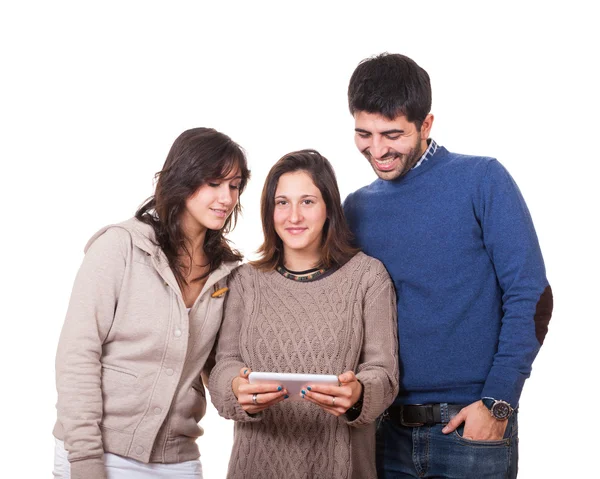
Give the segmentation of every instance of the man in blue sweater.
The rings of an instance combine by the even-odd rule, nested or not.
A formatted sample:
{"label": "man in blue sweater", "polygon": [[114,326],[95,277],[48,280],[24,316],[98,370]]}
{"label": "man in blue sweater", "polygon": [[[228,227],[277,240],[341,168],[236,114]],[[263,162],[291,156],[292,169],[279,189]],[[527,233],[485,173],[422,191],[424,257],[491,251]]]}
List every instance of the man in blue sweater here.
{"label": "man in blue sweater", "polygon": [[380,178],[348,196],[343,206],[359,247],[385,264],[395,284],[397,296],[401,391],[393,406],[385,414],[378,429],[377,458],[379,477],[512,478],[517,475],[517,408],[522,388],[546,333],[552,310],[552,292],[547,280],[540,248],[528,209],[515,182],[501,164],[493,158],[452,153],[429,137],[433,121],[429,75],[411,59],[399,54],[384,54],[362,61],[352,75],[348,89],[349,106],[355,120],[355,143]]}

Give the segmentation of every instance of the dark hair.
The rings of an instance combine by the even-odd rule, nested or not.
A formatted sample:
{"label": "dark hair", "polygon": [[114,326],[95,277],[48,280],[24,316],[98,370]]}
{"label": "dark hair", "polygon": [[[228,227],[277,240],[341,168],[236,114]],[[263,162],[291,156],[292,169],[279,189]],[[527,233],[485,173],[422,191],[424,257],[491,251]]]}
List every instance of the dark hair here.
{"label": "dark hair", "polygon": [[[137,219],[152,226],[154,230],[157,243],[165,254],[179,284],[184,284],[184,268],[181,259],[182,253],[192,257],[192,252],[188,250],[180,221],[187,199],[209,180],[221,179],[226,177],[238,167],[241,177],[239,195],[243,192],[250,175],[244,150],[226,135],[210,128],[195,128],[183,132],[175,141],[171,148],[161,171],[155,174],[157,181],[154,195],[147,200],[138,210],[135,215]],[[197,280],[203,278],[219,267],[225,261],[239,261],[243,256],[237,251],[232,249],[224,235],[235,227],[242,204],[238,202],[221,230],[207,230],[204,243],[204,251],[210,263],[208,272]]]}
{"label": "dark hair", "polygon": [[419,129],[431,109],[432,96],[429,74],[410,58],[400,54],[384,53],[361,61],[353,73],[349,83],[348,92],[349,109],[352,115],[360,111],[380,114],[391,121],[401,115],[405,115],[409,122],[414,122]]}
{"label": "dark hair", "polygon": [[321,250],[320,266],[328,268],[332,266],[340,266],[344,264],[356,254],[358,250],[351,245],[352,235],[346,221],[342,207],[339,190],[334,171],[329,161],[315,150],[306,149],[286,154],[272,167],[268,174],[262,191],[261,202],[261,215],[264,238],[264,242],[257,251],[262,257],[251,263],[256,267],[263,270],[273,270],[283,262],[283,243],[276,232],[274,224],[275,195],[279,179],[283,174],[299,171],[306,172],[320,191],[326,206],[327,218],[323,227]]}

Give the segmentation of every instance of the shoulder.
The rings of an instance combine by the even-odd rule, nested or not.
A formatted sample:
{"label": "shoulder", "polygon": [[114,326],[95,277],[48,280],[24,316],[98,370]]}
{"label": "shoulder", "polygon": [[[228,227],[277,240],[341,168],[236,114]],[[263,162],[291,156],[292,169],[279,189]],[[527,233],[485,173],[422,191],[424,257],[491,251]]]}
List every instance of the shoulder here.
{"label": "shoulder", "polygon": [[360,255],[363,259],[365,265],[367,269],[377,276],[382,275],[389,278],[388,273],[384,265],[380,260],[366,254],[362,252],[360,252],[356,255]]}
{"label": "shoulder", "polygon": [[346,265],[350,266],[349,270],[355,270],[359,272],[360,278],[360,282],[365,284],[368,286],[381,282],[390,281],[390,277],[385,267],[381,261],[362,252],[358,252]]}
{"label": "shoulder", "polygon": [[442,158],[448,167],[459,169],[464,169],[485,172],[491,163],[498,163],[495,158],[488,156],[474,155],[457,153],[448,151],[445,147],[439,147],[438,151],[439,151]]}
{"label": "shoulder", "polygon": [[346,198],[345,203],[350,203],[353,201],[367,197],[378,192],[383,180],[377,179],[371,183],[362,187],[355,191],[349,194]]}
{"label": "shoulder", "polygon": [[245,287],[251,285],[256,277],[265,274],[249,263],[238,264],[238,266],[230,273],[230,281],[235,282]]}
{"label": "shoulder", "polygon": [[470,155],[447,152],[447,158],[448,164],[457,169],[464,169],[470,172],[475,176],[480,179],[489,177],[506,176],[508,175],[508,171],[497,158],[489,156],[474,155]]}
{"label": "shoulder", "polygon": [[84,252],[87,254],[90,250],[99,251],[109,251],[117,249],[121,251],[131,248],[132,240],[131,232],[120,224],[113,224],[105,226],[92,235],[84,247]]}
{"label": "shoulder", "polygon": [[442,167],[438,172],[443,176],[445,183],[452,182],[462,189],[469,189],[474,192],[479,191],[483,185],[502,179],[506,179],[510,177],[507,171],[497,159],[491,156],[471,155],[448,152],[444,147],[443,156],[441,159]]}

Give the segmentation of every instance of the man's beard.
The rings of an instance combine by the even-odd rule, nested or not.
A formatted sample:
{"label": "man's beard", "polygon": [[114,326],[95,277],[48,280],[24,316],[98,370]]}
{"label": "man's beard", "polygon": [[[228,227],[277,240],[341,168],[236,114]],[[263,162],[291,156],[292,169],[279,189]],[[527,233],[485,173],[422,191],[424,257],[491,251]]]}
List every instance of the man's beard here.
{"label": "man's beard", "polygon": [[421,140],[421,136],[419,133],[416,144],[407,154],[402,154],[394,150],[391,150],[383,156],[382,155],[381,160],[395,159],[397,158],[400,160],[398,165],[394,169],[387,171],[382,171],[378,169],[368,149],[363,151],[363,154],[368,160],[378,177],[384,180],[394,180],[402,177],[411,170],[418,161],[422,155],[420,150]]}

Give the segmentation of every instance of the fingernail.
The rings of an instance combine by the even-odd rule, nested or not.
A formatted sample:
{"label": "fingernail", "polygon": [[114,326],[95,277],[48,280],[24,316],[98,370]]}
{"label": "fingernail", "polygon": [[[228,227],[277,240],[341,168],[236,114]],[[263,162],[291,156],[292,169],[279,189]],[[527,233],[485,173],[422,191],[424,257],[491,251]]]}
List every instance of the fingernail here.
{"label": "fingernail", "polygon": [[302,396],[303,400],[305,397],[305,396],[303,393]]}
{"label": "fingernail", "polygon": [[280,386],[279,385],[277,390],[280,391],[282,390],[282,387]]}
{"label": "fingernail", "polygon": [[290,396],[286,394],[284,397],[284,399],[288,399],[289,397]]}
{"label": "fingernail", "polygon": [[306,392],[303,388],[301,391],[302,395],[305,395],[306,393]]}
{"label": "fingernail", "polygon": [[246,368],[244,371],[244,374],[246,374],[248,370]]}
{"label": "fingernail", "polygon": [[442,430],[443,433],[446,433],[448,431],[448,427],[444,427]]}
{"label": "fingernail", "polygon": [[310,392],[312,389],[309,385],[307,388]]}

